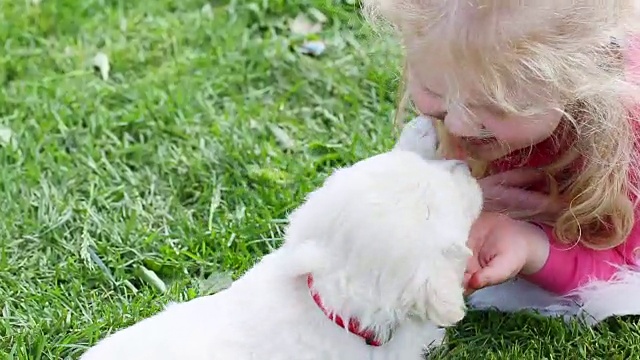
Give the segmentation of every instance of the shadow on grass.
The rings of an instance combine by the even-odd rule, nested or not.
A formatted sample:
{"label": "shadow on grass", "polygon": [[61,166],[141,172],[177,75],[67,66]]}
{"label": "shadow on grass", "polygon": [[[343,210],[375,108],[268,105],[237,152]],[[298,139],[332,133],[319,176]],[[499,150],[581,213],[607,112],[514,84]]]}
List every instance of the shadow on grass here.
{"label": "shadow on grass", "polygon": [[640,316],[627,316],[610,318],[591,328],[576,321],[566,322],[558,318],[550,318],[529,312],[506,314],[495,311],[471,311],[459,325],[449,331],[447,344],[428,355],[426,359],[578,359],[627,359],[637,357],[638,332],[640,328]]}

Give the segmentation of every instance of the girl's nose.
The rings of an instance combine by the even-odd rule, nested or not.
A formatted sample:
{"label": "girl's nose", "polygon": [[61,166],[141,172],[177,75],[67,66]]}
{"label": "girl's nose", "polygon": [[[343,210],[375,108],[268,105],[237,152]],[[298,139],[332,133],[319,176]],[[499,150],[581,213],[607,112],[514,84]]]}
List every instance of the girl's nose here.
{"label": "girl's nose", "polygon": [[450,133],[456,136],[465,137],[477,137],[481,136],[483,127],[481,123],[475,121],[469,116],[458,111],[449,111],[444,117],[444,124]]}

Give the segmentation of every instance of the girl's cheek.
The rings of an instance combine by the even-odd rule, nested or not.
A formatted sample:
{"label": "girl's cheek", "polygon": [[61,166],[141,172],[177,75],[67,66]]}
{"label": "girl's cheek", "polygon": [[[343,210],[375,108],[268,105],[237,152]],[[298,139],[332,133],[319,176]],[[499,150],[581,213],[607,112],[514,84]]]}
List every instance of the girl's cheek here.
{"label": "girl's cheek", "polygon": [[444,105],[441,99],[437,98],[425,91],[414,87],[410,87],[410,93],[411,99],[414,104],[421,113],[427,115],[434,115],[439,114],[445,111]]}
{"label": "girl's cheek", "polygon": [[491,119],[484,122],[487,129],[493,133],[495,137],[508,143],[527,143],[527,145],[532,145],[550,136],[556,128],[559,121],[553,117],[545,116],[529,118],[514,116],[507,116],[501,119]]}
{"label": "girl's cheek", "polygon": [[494,136],[498,139],[507,143],[517,142],[519,143],[523,141],[523,138],[527,138],[532,135],[527,126],[516,119],[509,119],[509,117],[505,117],[504,119],[496,121],[492,119],[484,122],[486,129]]}

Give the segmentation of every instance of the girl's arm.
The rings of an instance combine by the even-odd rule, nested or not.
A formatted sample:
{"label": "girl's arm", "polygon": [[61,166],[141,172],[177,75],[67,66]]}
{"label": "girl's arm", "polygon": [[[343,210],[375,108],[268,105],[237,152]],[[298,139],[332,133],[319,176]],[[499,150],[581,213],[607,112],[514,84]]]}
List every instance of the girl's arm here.
{"label": "girl's arm", "polygon": [[604,250],[594,250],[578,244],[568,246],[559,243],[553,234],[552,228],[548,226],[541,226],[549,240],[549,244],[539,244],[541,250],[543,245],[547,250],[533,252],[546,256],[546,261],[540,270],[531,274],[520,276],[551,292],[564,295],[574,290],[592,280],[609,280],[618,270],[619,266],[633,263],[640,236],[640,228],[637,223],[626,242],[615,248]]}

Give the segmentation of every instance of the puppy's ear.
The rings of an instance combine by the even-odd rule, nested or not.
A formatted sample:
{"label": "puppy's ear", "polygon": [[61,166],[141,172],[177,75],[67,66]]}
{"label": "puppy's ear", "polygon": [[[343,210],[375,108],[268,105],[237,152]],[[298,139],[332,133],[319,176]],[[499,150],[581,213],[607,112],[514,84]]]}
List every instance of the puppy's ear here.
{"label": "puppy's ear", "polygon": [[322,272],[327,270],[326,268],[329,261],[328,255],[325,249],[318,245],[318,242],[314,241],[304,241],[294,244],[284,244],[279,250],[287,260],[288,266],[286,269],[288,275],[302,275],[315,272]]}
{"label": "puppy's ear", "polygon": [[414,119],[405,125],[397,142],[394,149],[408,151],[416,153],[424,159],[428,160],[436,158],[436,152],[438,145],[438,137],[434,122],[434,120],[428,117],[420,116]]}
{"label": "puppy's ear", "polygon": [[462,284],[459,284],[459,277],[448,271],[436,275],[429,280],[426,286],[426,312],[430,321],[439,326],[444,327],[453,326],[464,318],[466,311],[466,307],[463,292]]}
{"label": "puppy's ear", "polygon": [[464,245],[458,244],[450,246],[443,250],[443,260],[440,265],[436,267],[437,271],[431,273],[426,286],[426,312],[431,321],[440,326],[444,327],[454,325],[465,317],[466,310],[462,280],[462,273],[465,269],[467,260],[472,254],[471,250]]}

